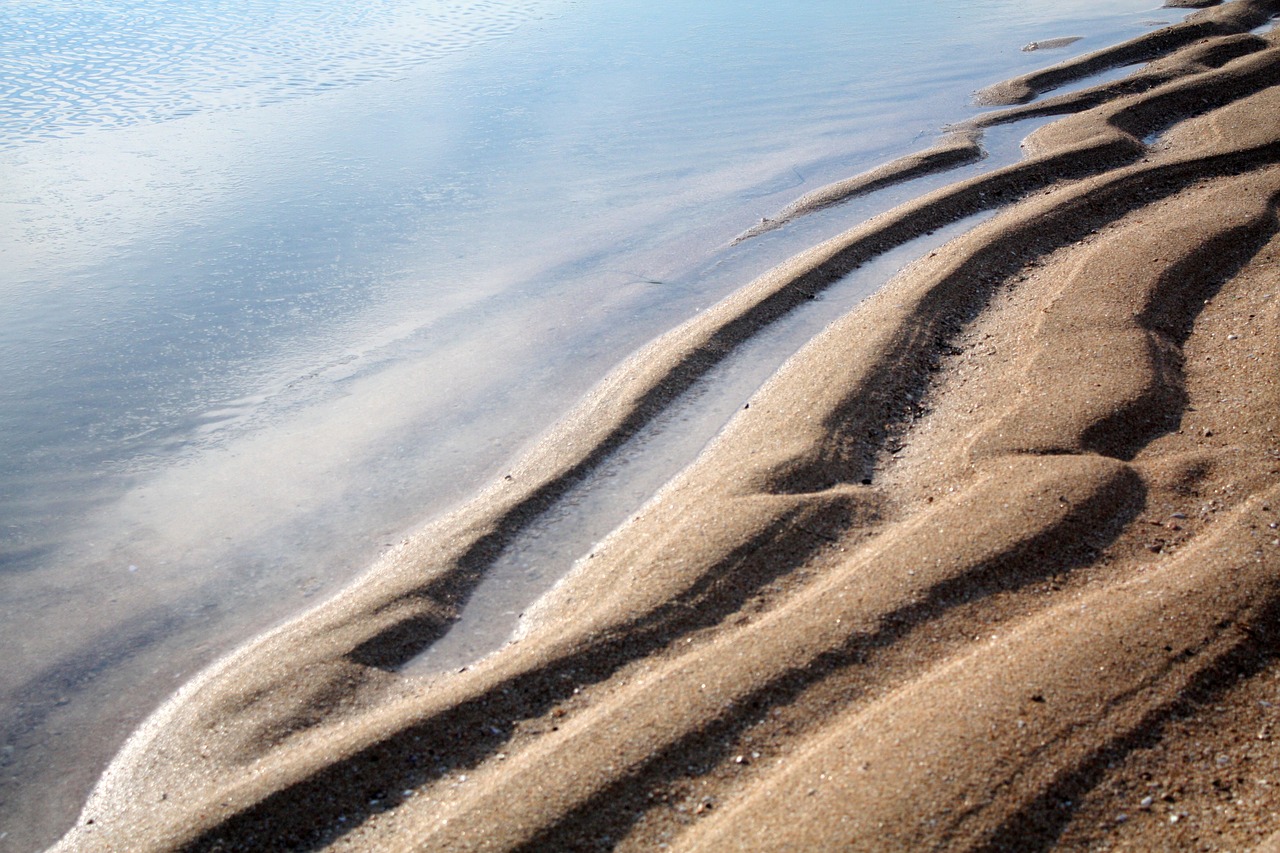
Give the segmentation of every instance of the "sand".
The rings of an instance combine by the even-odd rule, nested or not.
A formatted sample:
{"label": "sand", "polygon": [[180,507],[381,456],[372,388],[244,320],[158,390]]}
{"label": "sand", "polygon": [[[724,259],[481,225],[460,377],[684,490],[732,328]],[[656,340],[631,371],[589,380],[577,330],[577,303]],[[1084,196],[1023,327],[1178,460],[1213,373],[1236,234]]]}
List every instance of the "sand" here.
{"label": "sand", "polygon": [[[1280,528],[1280,35],[1251,35],[1280,4],[1237,0],[1141,38],[984,91],[992,110],[926,152],[812,194],[761,225],[771,227],[865,191],[979,157],[982,128],[1030,115],[1064,115],[1026,139],[1022,162],[933,191],[802,253],[651,344],[617,369],[500,482],[395,550],[335,599],[248,645],[186,686],[133,736],[106,772],[61,849],[657,849],[1280,849]],[[881,291],[809,342],[749,402],[699,458],[581,562],[526,618],[520,639],[470,668],[436,677],[404,677],[397,669],[442,635],[505,542],[738,346],[872,256],[983,209],[996,215],[905,269]],[[1053,97],[1043,93],[1115,64],[1147,63],[1125,79]]]}

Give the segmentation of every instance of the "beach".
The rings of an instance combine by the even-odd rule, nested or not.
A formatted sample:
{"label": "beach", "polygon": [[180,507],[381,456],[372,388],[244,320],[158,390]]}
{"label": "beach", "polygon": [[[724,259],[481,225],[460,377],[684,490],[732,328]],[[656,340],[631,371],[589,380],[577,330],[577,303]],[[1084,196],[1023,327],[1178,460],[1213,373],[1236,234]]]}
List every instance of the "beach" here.
{"label": "beach", "polygon": [[[790,257],[931,190],[1017,162],[1018,142],[1048,117],[985,128],[978,147],[945,130],[978,115],[974,90],[1172,24],[1187,14],[1132,0],[923,0],[861,6],[708,3],[392,0],[367,9],[325,0],[222,0],[182,7],[159,0],[19,3],[0,18],[8,45],[0,114],[0,442],[0,735],[0,851],[42,851],[72,826],[96,781],[133,731],[183,684],[242,645],[329,598],[383,555],[502,477],[585,394],[630,354]],[[446,632],[398,670],[407,676],[461,668],[503,645],[520,626],[520,616],[583,556],[689,464],[787,357],[908,264],[995,213],[989,208],[882,252],[741,342],[501,546]],[[1075,87],[1124,78],[1128,67],[1103,70]]]}
{"label": "beach", "polygon": [[[1275,1],[1233,0],[1121,44],[1085,54],[979,92],[985,110],[919,152],[805,194],[738,237],[744,244],[878,188],[979,160],[985,133],[1028,116],[1053,118],[1023,140],[1021,160],[932,188],[801,251],[638,350],[474,498],[405,539],[328,601],[243,646],[186,683],[125,742],[57,850],[472,849],[1280,849],[1280,665],[1280,58]],[[912,262],[881,289],[817,333],[749,398],[707,447],[521,615],[515,639],[487,657],[440,673],[413,670],[412,662],[443,638],[506,545],[736,352],[879,255],[970,217],[976,224]],[[1089,84],[1087,77],[1133,64],[1132,74]]]}

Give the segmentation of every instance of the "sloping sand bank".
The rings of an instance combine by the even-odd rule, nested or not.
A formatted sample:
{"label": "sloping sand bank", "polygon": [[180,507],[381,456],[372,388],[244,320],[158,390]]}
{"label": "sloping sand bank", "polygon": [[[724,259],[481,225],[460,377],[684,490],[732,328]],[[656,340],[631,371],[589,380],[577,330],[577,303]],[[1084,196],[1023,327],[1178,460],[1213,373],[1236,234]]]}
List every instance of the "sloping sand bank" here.
{"label": "sloping sand bank", "polygon": [[[958,153],[901,162],[787,208],[780,220],[839,202],[841,196],[972,157],[969,142],[981,128],[1035,112],[1068,115],[1029,137],[1023,162],[930,193],[801,254],[634,356],[503,480],[390,555],[338,598],[251,644],[186,687],[132,738],[100,782],[64,849],[529,848],[829,849],[1018,848],[1251,849],[1280,831],[1280,398],[1280,37],[1250,35],[1280,4],[1238,0],[1141,39],[987,91],[988,104],[1023,104],[982,116],[939,149]],[[521,640],[465,671],[429,679],[404,677],[396,669],[441,636],[480,576],[510,538],[738,345],[866,259],[959,217],[992,208],[997,215],[917,263],[795,355],[698,459],[541,601]],[[1037,102],[1037,94],[1113,64],[1151,63],[1125,80]]]}

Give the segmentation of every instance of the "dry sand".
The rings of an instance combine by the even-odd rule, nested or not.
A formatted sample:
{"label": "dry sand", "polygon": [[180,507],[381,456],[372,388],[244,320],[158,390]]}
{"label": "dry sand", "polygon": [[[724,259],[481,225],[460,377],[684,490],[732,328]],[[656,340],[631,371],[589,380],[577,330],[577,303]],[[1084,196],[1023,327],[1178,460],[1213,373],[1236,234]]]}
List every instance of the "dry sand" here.
{"label": "dry sand", "polygon": [[[503,480],[393,553],[337,598],[246,647],[187,686],[136,734],[110,767],[62,847],[69,850],[658,848],[697,849],[1280,849],[1280,474],[1280,37],[1250,35],[1280,4],[1241,0],[1195,14],[1185,23],[983,92],[994,110],[941,144],[937,158],[910,158],[792,205],[779,221],[894,179],[973,157],[980,128],[1036,113],[1067,116],[1031,135],[1021,163],[935,191],[808,250],[654,343],[616,371]],[[535,609],[520,640],[464,672],[409,679],[396,669],[442,634],[491,560],[522,527],[738,345],[875,253],[984,208],[998,214],[914,265],[795,355],[693,464],[601,544]],[[1039,94],[1109,65],[1149,62],[1128,79],[1041,101]]]}

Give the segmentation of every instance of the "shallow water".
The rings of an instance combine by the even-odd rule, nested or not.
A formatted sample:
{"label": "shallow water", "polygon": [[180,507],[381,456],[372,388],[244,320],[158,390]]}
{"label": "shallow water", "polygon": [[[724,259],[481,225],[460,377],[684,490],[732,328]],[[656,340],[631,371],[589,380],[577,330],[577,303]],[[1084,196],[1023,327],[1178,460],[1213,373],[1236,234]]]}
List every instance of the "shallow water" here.
{"label": "shallow water", "polygon": [[[477,489],[626,354],[807,244],[918,191],[899,189],[729,249],[731,238],[803,192],[932,142],[941,126],[972,115],[968,93],[985,84],[1128,37],[1173,14],[1130,2],[949,2],[754,4],[575,3],[329,2],[17,2],[0,12],[0,420],[0,641],[10,652],[0,664],[0,849],[34,849],[56,838],[127,731],[189,675],[240,641],[334,590],[400,537]],[[1020,52],[1028,41],[1085,35],[1065,51]]]}

